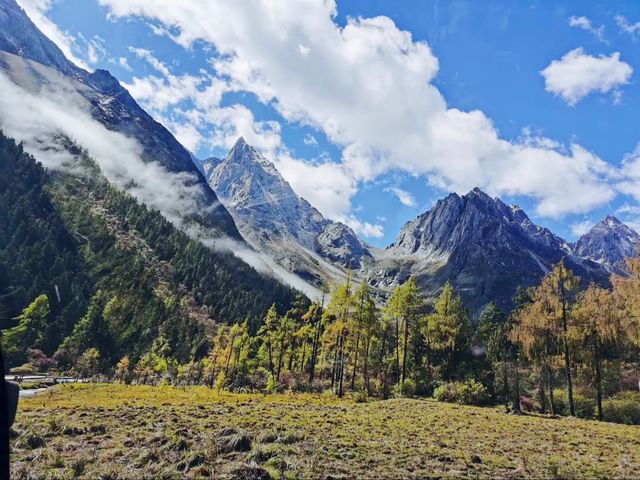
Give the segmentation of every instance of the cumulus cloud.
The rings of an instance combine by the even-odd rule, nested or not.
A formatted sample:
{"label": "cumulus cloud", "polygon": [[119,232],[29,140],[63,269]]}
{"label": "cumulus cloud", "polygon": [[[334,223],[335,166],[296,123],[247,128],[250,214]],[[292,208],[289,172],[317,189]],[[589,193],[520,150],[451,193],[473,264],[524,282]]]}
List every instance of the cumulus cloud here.
{"label": "cumulus cloud", "polygon": [[540,73],[545,78],[545,90],[560,97],[567,103],[573,106],[583,98],[593,92],[607,93],[629,83],[633,70],[630,65],[620,60],[620,52],[615,52],[608,56],[604,55],[594,56],[585,53],[583,48],[577,48],[565,54],[560,60],[555,60]]}
{"label": "cumulus cloud", "polygon": [[583,16],[577,17],[572,15],[569,19],[569,25],[572,27],[576,27],[587,31],[595,36],[599,41],[605,42],[604,35],[604,26],[594,27],[591,21],[588,17]]}
{"label": "cumulus cloud", "polygon": [[[275,108],[287,122],[299,123],[319,130],[343,152],[339,161],[315,164],[277,152],[273,160],[294,189],[332,219],[345,219],[351,215],[351,199],[361,184],[393,170],[424,176],[437,188],[463,193],[478,185],[494,195],[525,195],[538,199],[537,214],[557,217],[572,212],[584,212],[611,199],[616,193],[608,182],[609,166],[595,155],[576,144],[567,149],[552,146],[554,142],[511,142],[501,139],[491,120],[481,111],[467,112],[448,107],[444,98],[432,82],[438,71],[438,61],[427,43],[414,40],[409,32],[400,30],[389,17],[348,18],[344,26],[336,24],[337,6],[333,0],[271,1],[267,2],[224,0],[214,2],[157,0],[98,0],[109,9],[111,17],[141,16],[163,28],[157,30],[188,49],[196,40],[214,46],[210,62],[219,78],[226,79],[234,90],[253,93],[262,102]],[[593,57],[595,66],[580,70],[589,80],[586,88],[577,80],[562,83],[554,73],[568,73],[557,63],[548,66],[549,86],[574,102],[594,89],[609,91],[628,81],[632,71],[615,53],[610,57]],[[613,80],[601,72],[601,63],[617,67]],[[583,53],[575,50],[572,54],[582,60]]]}
{"label": "cumulus cloud", "polygon": [[[91,70],[88,64],[74,53],[78,48],[75,37],[67,31],[63,31],[53,22],[48,18],[47,14],[51,7],[53,0],[17,0],[17,3],[22,7],[38,29],[42,32],[59,47],[67,58],[77,65],[87,70]],[[96,48],[91,46],[91,44],[89,48]]]}
{"label": "cumulus cloud", "polygon": [[384,191],[389,192],[395,195],[402,204],[409,207],[415,207],[417,204],[415,199],[411,193],[402,189],[393,187],[389,187],[384,189]]}

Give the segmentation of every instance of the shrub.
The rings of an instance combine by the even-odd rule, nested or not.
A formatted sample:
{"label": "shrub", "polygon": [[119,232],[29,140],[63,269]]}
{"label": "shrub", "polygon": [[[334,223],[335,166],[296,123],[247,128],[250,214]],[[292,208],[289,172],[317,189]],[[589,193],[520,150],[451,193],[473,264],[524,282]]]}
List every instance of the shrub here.
{"label": "shrub", "polygon": [[277,389],[275,380],[273,374],[269,374],[265,388],[265,394],[270,395],[275,394]]}
{"label": "shrub", "polygon": [[[574,396],[575,416],[579,418],[591,419],[594,418],[594,413],[596,406],[596,399],[582,395],[578,393],[574,392]],[[567,391],[558,389],[560,390],[554,390],[554,399],[555,413],[566,416],[570,415],[570,411]]]}
{"label": "shrub", "polygon": [[12,374],[19,375],[30,375],[35,373],[35,368],[29,363],[27,363],[20,366],[10,369],[10,373]]}
{"label": "shrub", "polygon": [[640,393],[634,392],[621,392],[603,401],[603,412],[604,420],[610,422],[627,424],[632,425],[640,425]]}
{"label": "shrub", "polygon": [[366,403],[368,400],[368,396],[366,392],[364,392],[360,391],[362,392],[357,392],[354,398],[356,404],[357,403]]}
{"label": "shrub", "polygon": [[404,383],[399,383],[394,386],[394,395],[400,397],[410,397],[414,395],[416,390],[416,386],[415,382],[411,379],[405,379]]}
{"label": "shrub", "polygon": [[450,382],[440,385],[434,392],[434,398],[439,401],[467,405],[474,405],[479,406],[488,404],[490,400],[490,396],[487,388],[481,383],[473,379],[463,382]]}

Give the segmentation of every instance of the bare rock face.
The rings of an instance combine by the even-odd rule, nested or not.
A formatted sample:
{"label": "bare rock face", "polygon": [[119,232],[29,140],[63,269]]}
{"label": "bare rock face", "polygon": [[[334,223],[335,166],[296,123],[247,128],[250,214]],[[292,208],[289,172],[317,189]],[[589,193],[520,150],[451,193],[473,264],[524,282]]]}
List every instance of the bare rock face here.
{"label": "bare rock face", "polygon": [[577,255],[569,244],[546,229],[535,225],[518,206],[509,206],[477,189],[463,196],[452,194],[441,200],[429,211],[404,226],[395,242],[389,247],[376,265],[375,280],[378,285],[390,286],[402,283],[413,275],[427,294],[434,295],[445,281],[451,281],[461,293],[473,315],[477,315],[484,306],[491,301],[508,310],[512,305],[512,299],[518,287],[528,287],[536,284],[561,258],[585,281],[594,280],[602,285],[607,283],[607,272],[600,264]]}
{"label": "bare rock face", "polygon": [[[331,277],[332,263],[350,269],[359,269],[363,258],[372,257],[366,246],[348,226],[327,219],[304,199],[298,196],[271,162],[240,138],[224,159],[212,158],[202,161],[202,168],[209,183],[225,206],[231,212],[243,235],[255,248],[271,256],[284,268],[316,283],[324,278]],[[330,263],[324,264],[319,259]]]}
{"label": "bare rock face", "polygon": [[640,243],[640,236],[637,232],[614,217],[608,216],[594,226],[576,242],[574,250],[577,255],[590,259],[602,265],[607,271],[623,275],[627,274],[625,259],[637,256]]}

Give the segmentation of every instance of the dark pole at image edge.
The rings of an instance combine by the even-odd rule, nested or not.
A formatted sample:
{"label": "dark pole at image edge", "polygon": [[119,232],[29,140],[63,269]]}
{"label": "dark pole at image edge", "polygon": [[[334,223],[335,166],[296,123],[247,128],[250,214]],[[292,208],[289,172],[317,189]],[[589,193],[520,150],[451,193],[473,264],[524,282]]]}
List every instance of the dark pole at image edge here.
{"label": "dark pole at image edge", "polygon": [[10,465],[9,422],[7,392],[5,377],[5,370],[2,346],[2,333],[0,330],[0,371],[1,375],[0,384],[0,479],[10,479]]}

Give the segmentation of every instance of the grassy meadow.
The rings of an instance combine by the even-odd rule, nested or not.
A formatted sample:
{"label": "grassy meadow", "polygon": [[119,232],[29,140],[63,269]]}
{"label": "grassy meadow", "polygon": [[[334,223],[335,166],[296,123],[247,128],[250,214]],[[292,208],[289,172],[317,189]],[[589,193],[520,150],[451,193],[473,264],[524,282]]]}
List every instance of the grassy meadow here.
{"label": "grassy meadow", "polygon": [[536,415],[510,416],[497,409],[460,406],[428,400],[397,399],[364,402],[321,395],[272,395],[219,393],[204,387],[181,388],[102,384],[94,385],[64,385],[21,401],[12,442],[14,478],[93,478],[106,479],[175,478],[434,478],[640,478],[640,427]]}

